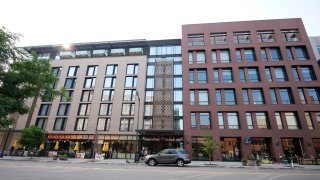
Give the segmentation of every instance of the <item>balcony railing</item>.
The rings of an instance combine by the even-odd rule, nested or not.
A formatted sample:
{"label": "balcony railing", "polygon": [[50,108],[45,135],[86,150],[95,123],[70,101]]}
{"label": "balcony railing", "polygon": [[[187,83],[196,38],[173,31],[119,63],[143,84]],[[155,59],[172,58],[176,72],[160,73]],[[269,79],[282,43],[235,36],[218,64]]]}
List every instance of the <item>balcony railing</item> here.
{"label": "balcony railing", "polygon": [[60,55],[60,59],[70,59],[75,58],[75,52],[71,51],[61,51],[59,57]]}

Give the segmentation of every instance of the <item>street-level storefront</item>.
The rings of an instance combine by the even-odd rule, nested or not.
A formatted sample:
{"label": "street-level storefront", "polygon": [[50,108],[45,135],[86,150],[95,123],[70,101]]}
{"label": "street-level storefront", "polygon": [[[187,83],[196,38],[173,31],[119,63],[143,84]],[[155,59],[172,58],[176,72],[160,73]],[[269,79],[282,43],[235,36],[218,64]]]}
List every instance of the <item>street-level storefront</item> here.
{"label": "street-level storefront", "polygon": [[284,156],[288,158],[292,156],[294,157],[299,156],[297,157],[302,157],[303,152],[301,138],[282,138],[281,141],[283,149],[284,155]]}
{"label": "street-level storefront", "polygon": [[222,157],[222,161],[240,161],[241,159],[240,142],[241,142],[239,137],[221,137],[220,140],[221,151]]}
{"label": "street-level storefront", "polygon": [[271,144],[271,138],[255,137],[253,137],[252,140],[251,149],[251,153],[256,156],[259,155],[259,157],[263,159],[267,159],[272,160],[270,148]]}
{"label": "street-level storefront", "polygon": [[320,157],[320,138],[314,138],[313,140],[312,138],[313,144],[313,145],[315,149],[316,154],[315,155],[319,157]]}

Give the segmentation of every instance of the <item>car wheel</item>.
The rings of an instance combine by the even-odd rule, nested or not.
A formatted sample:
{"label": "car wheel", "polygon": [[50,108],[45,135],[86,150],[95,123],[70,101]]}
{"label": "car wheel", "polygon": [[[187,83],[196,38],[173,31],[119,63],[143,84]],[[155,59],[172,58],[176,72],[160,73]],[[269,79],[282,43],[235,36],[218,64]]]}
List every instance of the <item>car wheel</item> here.
{"label": "car wheel", "polygon": [[148,164],[150,166],[156,166],[157,163],[156,163],[155,159],[149,159]]}
{"label": "car wheel", "polygon": [[179,167],[183,167],[184,165],[184,161],[182,159],[178,159],[177,162],[177,166]]}

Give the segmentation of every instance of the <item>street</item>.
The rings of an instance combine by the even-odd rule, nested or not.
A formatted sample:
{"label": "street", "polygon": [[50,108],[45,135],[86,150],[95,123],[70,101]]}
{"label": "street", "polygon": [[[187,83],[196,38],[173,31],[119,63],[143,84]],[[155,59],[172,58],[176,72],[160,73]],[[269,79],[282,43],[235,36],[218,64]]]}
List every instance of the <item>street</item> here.
{"label": "street", "polygon": [[50,180],[61,180],[65,179],[72,180],[117,179],[128,179],[132,180],[151,179],[173,180],[186,179],[227,179],[225,180],[234,179],[240,180],[259,179],[268,179],[272,180],[281,179],[299,180],[312,179],[316,180],[320,179],[320,171],[316,170],[282,169],[265,169],[243,168],[229,168],[207,167],[187,167],[179,168],[175,166],[162,166],[150,167],[143,164],[137,166],[131,165],[113,165],[90,163],[67,163],[45,162],[21,161],[0,161],[0,180],[44,180],[42,179]]}

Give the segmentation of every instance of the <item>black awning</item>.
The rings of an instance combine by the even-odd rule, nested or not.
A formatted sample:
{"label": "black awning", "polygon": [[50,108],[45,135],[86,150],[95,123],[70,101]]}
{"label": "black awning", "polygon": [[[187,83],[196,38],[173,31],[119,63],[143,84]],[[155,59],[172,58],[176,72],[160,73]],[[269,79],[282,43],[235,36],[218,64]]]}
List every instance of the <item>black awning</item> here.
{"label": "black awning", "polygon": [[183,131],[181,130],[136,130],[140,135],[145,136],[183,136]]}

